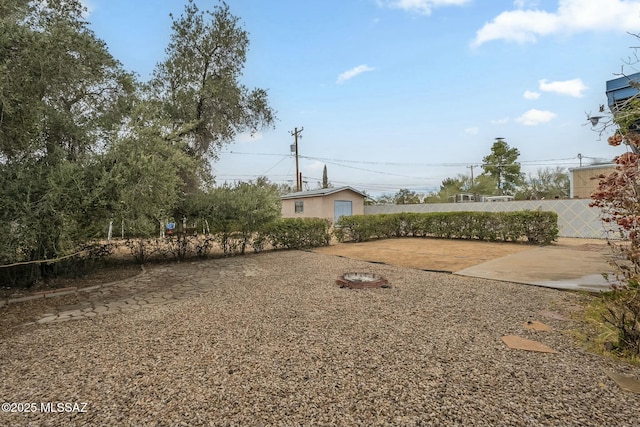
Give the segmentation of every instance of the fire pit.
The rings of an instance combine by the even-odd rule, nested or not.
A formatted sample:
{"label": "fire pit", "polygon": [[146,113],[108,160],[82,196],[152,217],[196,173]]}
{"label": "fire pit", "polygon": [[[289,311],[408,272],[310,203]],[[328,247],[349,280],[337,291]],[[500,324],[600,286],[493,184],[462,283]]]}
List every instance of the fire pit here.
{"label": "fire pit", "polygon": [[390,287],[388,280],[382,276],[372,273],[362,273],[355,272],[351,273],[345,273],[336,280],[336,284],[343,288],[347,287],[353,289],[376,288],[386,288]]}

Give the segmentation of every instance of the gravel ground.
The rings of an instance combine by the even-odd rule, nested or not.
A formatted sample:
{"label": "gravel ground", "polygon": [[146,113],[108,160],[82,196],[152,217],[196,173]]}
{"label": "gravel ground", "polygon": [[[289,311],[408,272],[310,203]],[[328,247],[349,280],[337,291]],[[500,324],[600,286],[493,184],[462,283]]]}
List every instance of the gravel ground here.
{"label": "gravel ground", "polygon": [[[640,426],[638,395],[624,392],[604,374],[603,368],[640,378],[640,368],[586,353],[569,337],[567,330],[575,326],[572,322],[543,318],[539,314],[545,309],[569,316],[581,296],[556,290],[374,264],[314,253],[293,251],[269,253],[246,257],[262,272],[258,277],[238,276],[216,284],[203,296],[143,310],[54,324],[24,326],[0,341],[0,399],[4,402],[37,402],[35,414],[0,413],[0,425],[155,425],[162,426],[195,425],[287,426],[294,425],[349,425],[570,426]],[[385,275],[393,286],[389,289],[361,290],[339,289],[334,278],[347,271],[366,271]],[[511,334],[537,340],[558,350],[558,355],[511,350],[502,343],[501,336]],[[40,402],[87,402],[86,413],[41,413]],[[528,320],[541,320],[555,329],[551,332],[528,331],[521,325]],[[162,266],[196,278],[200,271],[189,263]]]}

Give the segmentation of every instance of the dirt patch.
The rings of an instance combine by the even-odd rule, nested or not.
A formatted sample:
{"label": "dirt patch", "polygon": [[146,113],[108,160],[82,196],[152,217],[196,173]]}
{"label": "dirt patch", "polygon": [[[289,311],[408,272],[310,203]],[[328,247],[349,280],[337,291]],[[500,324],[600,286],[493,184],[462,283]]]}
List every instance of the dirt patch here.
{"label": "dirt patch", "polygon": [[[537,248],[538,246],[525,243],[475,241],[425,238],[398,238],[359,243],[337,243],[331,246],[314,249],[314,252],[328,254],[361,260],[419,269],[452,272],[456,272],[504,256]],[[569,238],[560,238],[550,247],[568,248],[593,252],[608,253],[610,250],[605,240]]]}
{"label": "dirt patch", "polygon": [[434,270],[454,272],[503,256],[532,249],[537,246],[520,243],[494,242],[437,239],[425,238],[402,238],[400,239],[389,239],[360,243],[339,243],[331,246],[314,249],[314,252],[339,256],[373,262],[379,262],[392,265],[428,270]]}

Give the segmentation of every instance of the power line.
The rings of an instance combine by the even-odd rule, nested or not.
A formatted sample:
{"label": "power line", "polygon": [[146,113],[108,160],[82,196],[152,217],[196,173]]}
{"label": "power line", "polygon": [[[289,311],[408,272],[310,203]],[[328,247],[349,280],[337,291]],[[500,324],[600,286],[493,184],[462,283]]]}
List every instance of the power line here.
{"label": "power line", "polygon": [[290,157],[291,156],[287,155],[285,156],[275,164],[264,172],[262,174],[263,176],[267,174],[267,173],[273,169],[286,159]]}
{"label": "power line", "polygon": [[[361,168],[353,166],[350,166],[328,160],[324,160],[324,162],[335,165],[351,169],[365,171],[373,173],[383,174],[389,176],[395,176],[407,178],[418,179],[428,179],[426,178],[418,177],[406,175],[392,173],[376,170]],[[300,156],[300,157],[312,160],[318,160],[320,159],[312,157],[306,156]]]}
{"label": "power line", "polygon": [[[453,162],[431,163],[405,162],[388,162],[344,159],[339,159],[299,155],[300,158],[330,163],[333,162],[342,164],[345,163],[395,166],[416,166],[439,167],[466,167],[479,164],[477,162],[463,162],[457,163]],[[577,156],[569,158],[546,159],[530,160],[522,160],[516,163],[525,164],[529,166],[542,166],[551,165],[555,162],[565,162],[558,165],[568,165],[578,163]],[[284,154],[268,153],[255,153],[232,151],[224,151],[220,154],[246,155],[265,156],[282,156]],[[584,154],[581,158],[588,158],[595,159],[598,157],[585,156]],[[499,165],[482,164],[488,166],[497,166]],[[290,153],[285,155],[291,157]]]}
{"label": "power line", "polygon": [[[386,166],[395,166],[450,167],[466,168],[473,167],[509,166],[504,164],[460,163],[419,163],[379,162],[360,160],[337,159],[320,157],[299,155],[299,157],[307,160],[321,162],[344,168],[378,174],[390,177],[410,178],[412,182],[379,183],[381,182],[359,183],[352,181],[347,182],[334,180],[331,181],[336,184],[352,185],[364,189],[376,192],[394,191],[400,188],[426,189],[428,191],[439,186],[441,177],[437,176],[416,176],[394,173],[378,169],[358,167],[352,164],[366,164]],[[258,153],[230,151],[224,153],[228,154],[250,156],[275,156],[282,157],[276,164],[260,175],[251,174],[245,175],[220,175],[219,178],[230,177],[255,179],[259,176],[265,176],[279,164],[288,158],[294,159],[292,154]],[[577,156],[572,158],[561,158],[537,160],[525,160],[516,163],[523,167],[542,166],[578,166]],[[275,175],[267,176],[271,182],[293,182],[289,174],[283,175]],[[319,180],[319,178],[307,177],[308,181]],[[294,166],[290,165],[289,172]]]}
{"label": "power line", "polygon": [[[221,151],[220,154],[227,154],[242,155],[246,155],[267,156],[277,156],[279,157],[285,155],[281,153],[249,153],[245,152],[229,151]],[[291,156],[290,154],[286,154],[287,156]]]}

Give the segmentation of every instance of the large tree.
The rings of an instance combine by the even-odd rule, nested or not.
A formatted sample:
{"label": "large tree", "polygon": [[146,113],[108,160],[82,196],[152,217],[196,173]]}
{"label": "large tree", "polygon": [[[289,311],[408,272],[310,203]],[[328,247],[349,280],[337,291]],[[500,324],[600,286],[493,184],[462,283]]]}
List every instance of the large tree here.
{"label": "large tree", "polygon": [[498,195],[513,195],[523,178],[521,171],[521,167],[517,160],[520,154],[518,148],[512,148],[501,138],[497,138],[491,148],[491,153],[483,158],[483,175],[487,175],[493,178],[497,183]]}
{"label": "large tree", "polygon": [[83,8],[78,0],[55,0],[28,2],[17,0],[8,0],[6,7],[9,12],[0,18],[0,130],[0,152],[6,161],[36,157],[54,161],[60,158],[75,160],[100,147],[119,125],[124,96],[133,89],[131,76],[125,73],[118,62],[111,56],[103,42],[95,37],[82,17]]}
{"label": "large tree", "polygon": [[255,132],[274,123],[274,112],[268,104],[266,89],[249,89],[239,82],[245,62],[249,40],[247,32],[240,26],[239,19],[232,14],[227,4],[223,3],[208,11],[200,11],[194,1],[189,0],[182,15],[173,19],[173,31],[169,45],[166,50],[166,59],[158,64],[150,84],[151,97],[159,102],[172,125],[172,138],[185,141],[184,148],[188,155],[199,160],[206,171],[207,160],[214,158],[222,145],[231,141],[238,132]]}
{"label": "large tree", "polygon": [[447,178],[442,181],[438,195],[438,202],[448,202],[453,200],[453,198],[456,194],[464,192],[465,183],[463,177],[460,176],[456,178]]}
{"label": "large tree", "polygon": [[139,101],[133,110],[124,132],[116,138],[105,156],[105,171],[103,178],[105,188],[110,189],[104,198],[110,201],[110,214],[112,219],[123,224],[128,235],[147,236],[155,234],[161,223],[176,217],[175,212],[185,200],[186,177],[191,177],[193,170],[197,167],[194,159],[186,155],[178,143],[167,139],[164,130],[168,125],[146,101]]}
{"label": "large tree", "polygon": [[[81,0],[5,0],[0,2],[0,234],[7,237],[0,241],[0,264],[18,261],[51,259],[74,252],[90,239],[105,236],[109,221],[121,222],[130,233],[146,235],[156,232],[160,222],[187,210],[191,195],[207,195],[208,161],[215,158],[218,149],[240,132],[253,132],[273,124],[274,116],[263,89],[248,89],[239,83],[248,44],[248,36],[224,3],[210,12],[199,12],[193,1],[189,1],[182,16],[174,20],[173,32],[166,59],[158,65],[151,81],[142,87],[109,53],[104,43],[89,30]],[[254,211],[250,226],[262,212]],[[38,265],[34,263],[34,279],[38,278]]]}
{"label": "large tree", "polygon": [[129,95],[133,89],[133,79],[108,52],[105,45],[89,29],[83,17],[84,10],[79,0],[57,0],[37,1],[5,0],[0,8],[0,118],[0,181],[7,184],[0,187],[0,223],[7,225],[13,238],[0,243],[0,257],[6,260],[36,260],[55,257],[72,249],[75,243],[85,240],[92,231],[86,226],[100,205],[97,185],[101,167],[95,156],[104,150],[107,142],[117,131],[127,110]]}

